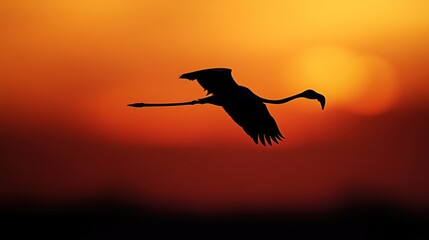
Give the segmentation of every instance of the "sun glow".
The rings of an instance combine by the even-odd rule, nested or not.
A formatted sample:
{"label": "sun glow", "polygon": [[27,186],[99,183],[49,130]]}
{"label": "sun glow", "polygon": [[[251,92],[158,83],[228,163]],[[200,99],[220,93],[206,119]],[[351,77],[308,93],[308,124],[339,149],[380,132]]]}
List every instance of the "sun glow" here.
{"label": "sun glow", "polygon": [[311,48],[300,55],[295,62],[294,72],[292,78],[297,79],[296,83],[300,89],[310,86],[325,94],[330,104],[346,108],[349,110],[364,114],[373,114],[382,112],[390,107],[393,102],[394,96],[396,92],[395,75],[393,70],[389,63],[377,56],[359,54],[350,50],[344,48],[333,46],[320,46]]}

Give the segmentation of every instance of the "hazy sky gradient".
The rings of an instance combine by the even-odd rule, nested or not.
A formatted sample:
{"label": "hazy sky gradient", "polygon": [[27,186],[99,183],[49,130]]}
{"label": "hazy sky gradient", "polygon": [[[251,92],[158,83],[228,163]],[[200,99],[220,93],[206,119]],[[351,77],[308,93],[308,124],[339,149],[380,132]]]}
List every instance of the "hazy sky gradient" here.
{"label": "hazy sky gradient", "polygon": [[[0,1],[0,132],[1,136],[0,171],[0,196],[6,200],[18,197],[49,199],[72,199],[108,189],[118,189],[169,204],[199,204],[205,206],[260,204],[278,206],[296,203],[312,206],[319,201],[334,202],[341,192],[365,190],[384,193],[391,199],[401,199],[409,205],[422,205],[429,200],[429,181],[422,169],[427,169],[425,145],[427,139],[429,76],[427,68],[429,61],[429,2],[425,1],[214,1],[112,1]],[[281,144],[267,148],[256,145],[220,108],[213,106],[141,109],[126,108],[126,104],[141,101],[150,102],[185,101],[202,98],[205,94],[197,83],[177,78],[182,73],[210,67],[229,67],[238,83],[249,87],[257,94],[266,98],[281,98],[312,88],[326,95],[327,103],[325,112],[315,102],[300,100],[281,106],[268,107],[286,138]]]}

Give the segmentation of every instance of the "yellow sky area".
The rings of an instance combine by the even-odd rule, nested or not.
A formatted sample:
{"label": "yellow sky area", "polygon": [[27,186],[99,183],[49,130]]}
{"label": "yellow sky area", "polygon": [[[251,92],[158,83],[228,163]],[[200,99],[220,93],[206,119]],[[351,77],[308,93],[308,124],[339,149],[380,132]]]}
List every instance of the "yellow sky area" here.
{"label": "yellow sky area", "polygon": [[[388,110],[403,92],[398,90],[408,85],[422,93],[429,89],[426,70],[420,60],[427,60],[429,29],[429,1],[394,1],[382,0],[342,1],[338,0],[316,1],[159,1],[81,0],[43,1],[0,1],[0,45],[2,49],[0,56],[0,105],[9,109],[15,108],[24,118],[28,112],[35,116],[50,115],[52,104],[67,106],[54,114],[72,116],[83,126],[117,136],[135,137],[137,131],[141,139],[148,137],[162,141],[168,140],[154,126],[162,124],[164,133],[177,131],[186,138],[192,138],[192,128],[202,136],[211,133],[221,134],[220,129],[237,129],[233,122],[217,108],[192,109],[153,109],[144,113],[122,109],[125,104],[136,101],[159,102],[190,100],[204,96],[198,84],[176,79],[181,73],[209,67],[231,67],[236,81],[266,98],[281,98],[311,87],[327,96],[327,110],[341,108],[361,114],[376,114]],[[313,103],[292,103],[288,110],[296,113],[313,105]],[[194,122],[206,122],[200,127],[186,125],[191,115]],[[185,126],[180,130],[170,123],[173,115],[176,124]],[[28,103],[35,104],[30,109]],[[223,125],[218,123],[228,121]]]}
{"label": "yellow sky area", "polygon": [[[165,50],[183,54],[193,47],[194,54],[205,53],[209,46],[211,54],[221,49],[236,52],[251,50],[261,52],[282,50],[310,44],[320,41],[332,41],[337,43],[364,42],[376,41],[378,37],[392,36],[406,38],[408,34],[426,30],[429,19],[426,11],[429,7],[429,1],[390,1],[386,0],[342,1],[338,0],[316,1],[267,1],[263,3],[259,1],[219,1],[213,2],[191,1],[121,1],[117,0],[95,1],[66,1],[3,1],[1,6],[5,15],[4,28],[16,34],[23,31],[33,35],[35,41],[40,38],[54,45],[49,39],[62,41],[55,43],[61,46],[67,38],[82,44],[97,40],[104,40],[98,43],[110,42],[114,45],[126,42],[128,44],[135,43],[137,47],[144,48],[149,45],[159,51]],[[81,35],[87,35],[86,39]],[[27,38],[27,42],[33,41]]]}

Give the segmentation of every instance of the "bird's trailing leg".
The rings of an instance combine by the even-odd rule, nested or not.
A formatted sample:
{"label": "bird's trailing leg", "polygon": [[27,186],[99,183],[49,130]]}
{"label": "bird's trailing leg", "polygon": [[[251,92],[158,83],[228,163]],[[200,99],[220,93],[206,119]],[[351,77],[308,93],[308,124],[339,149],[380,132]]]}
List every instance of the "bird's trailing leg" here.
{"label": "bird's trailing leg", "polygon": [[194,100],[192,101],[187,102],[171,103],[138,103],[128,104],[127,106],[139,108],[146,107],[158,107],[175,106],[192,105],[199,103],[199,100]]}

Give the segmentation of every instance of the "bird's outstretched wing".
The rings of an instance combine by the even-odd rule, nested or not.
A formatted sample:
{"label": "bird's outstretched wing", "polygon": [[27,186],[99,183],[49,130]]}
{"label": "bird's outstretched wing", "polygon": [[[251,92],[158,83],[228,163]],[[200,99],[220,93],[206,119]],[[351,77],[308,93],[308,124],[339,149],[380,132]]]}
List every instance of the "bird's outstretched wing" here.
{"label": "bird's outstretched wing", "polygon": [[180,78],[192,80],[197,80],[200,85],[207,91],[207,95],[212,93],[221,95],[226,94],[234,90],[239,86],[232,77],[231,72],[233,70],[226,68],[212,68],[210,69],[206,69],[193,72],[186,73],[181,75]]}
{"label": "bird's outstretched wing", "polygon": [[265,147],[265,142],[269,142],[267,143],[271,145],[273,140],[276,144],[284,138],[279,129],[274,119],[270,114],[265,104],[261,102],[254,102],[245,104],[222,106],[225,110],[236,123],[241,126],[244,130],[253,140],[257,144],[259,140]]}

